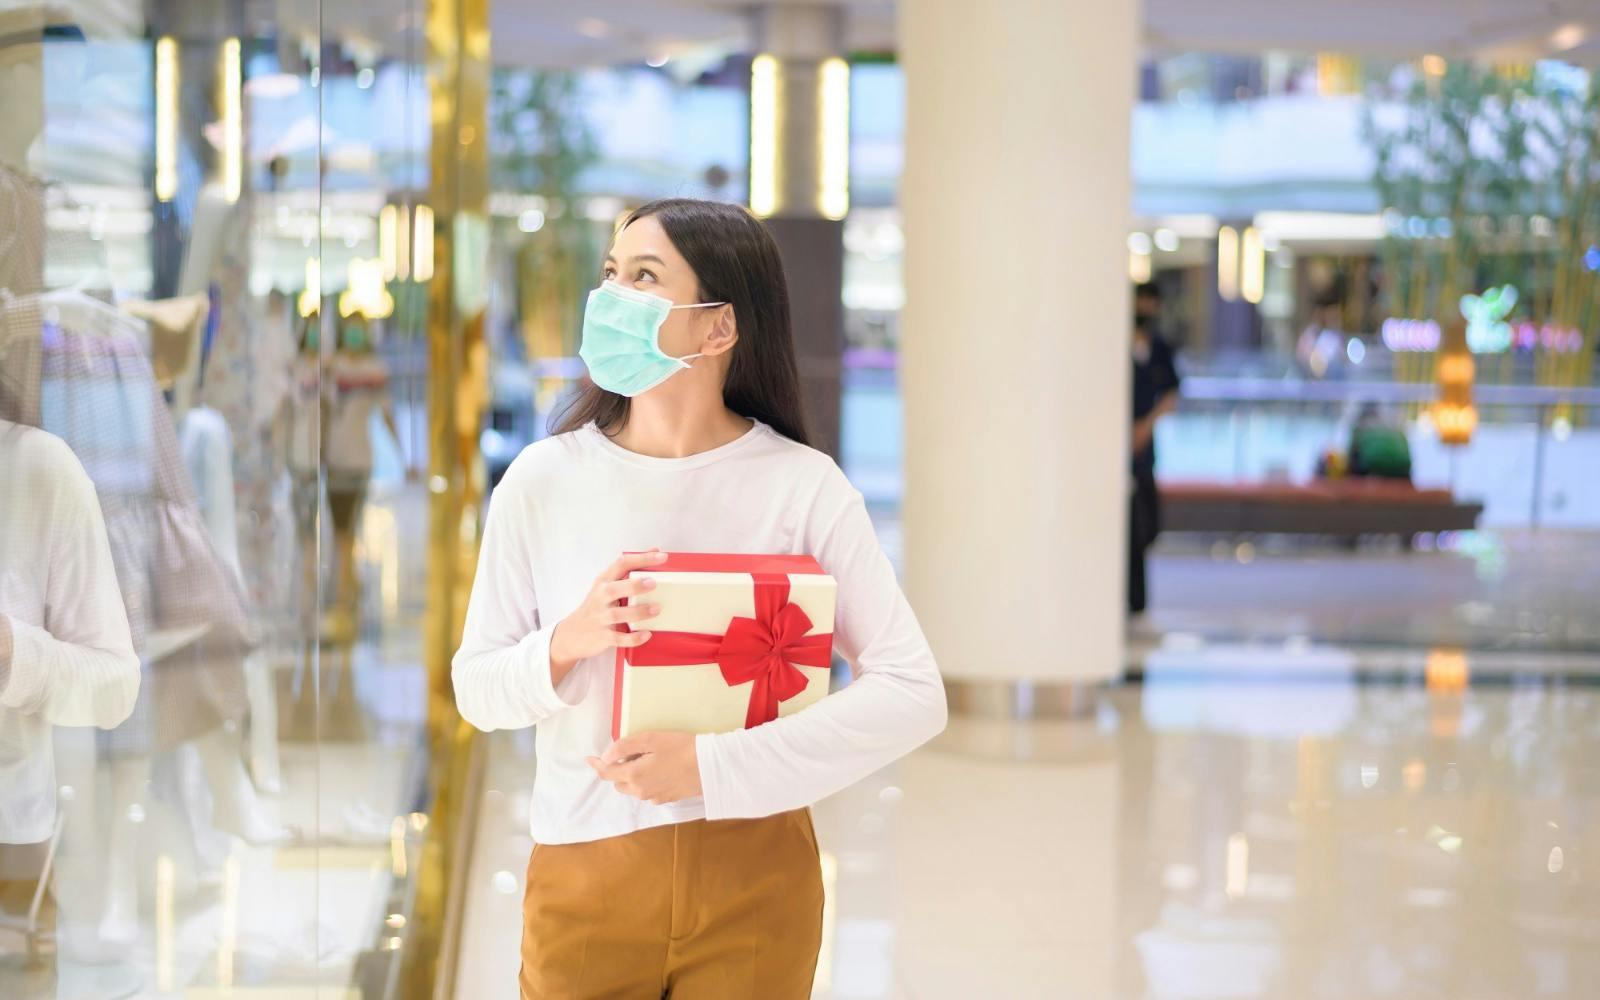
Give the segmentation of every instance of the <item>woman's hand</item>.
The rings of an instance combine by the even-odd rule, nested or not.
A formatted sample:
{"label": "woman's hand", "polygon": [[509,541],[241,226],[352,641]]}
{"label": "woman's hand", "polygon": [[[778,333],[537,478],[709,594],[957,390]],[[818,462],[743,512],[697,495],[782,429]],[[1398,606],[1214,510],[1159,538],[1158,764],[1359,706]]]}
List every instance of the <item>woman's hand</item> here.
{"label": "woman's hand", "polygon": [[659,564],[667,558],[665,553],[652,550],[645,553],[623,555],[600,574],[580,606],[555,626],[550,639],[550,656],[553,681],[558,683],[579,660],[616,648],[634,648],[650,638],[650,631],[625,631],[622,626],[646,622],[659,613],[659,606],[652,603],[619,604],[624,599],[635,599],[655,588],[655,580],[647,578],[628,579],[629,572]]}
{"label": "woman's hand", "polygon": [[700,795],[702,791],[694,734],[672,732],[649,732],[632,735],[614,742],[602,757],[588,757],[587,761],[601,779],[611,782],[621,793],[660,805]]}

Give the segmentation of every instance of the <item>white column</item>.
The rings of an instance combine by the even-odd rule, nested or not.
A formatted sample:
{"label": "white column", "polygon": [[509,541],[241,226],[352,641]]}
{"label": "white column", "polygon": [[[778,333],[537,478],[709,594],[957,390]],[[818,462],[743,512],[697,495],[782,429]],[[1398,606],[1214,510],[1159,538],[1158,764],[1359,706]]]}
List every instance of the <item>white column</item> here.
{"label": "white column", "polygon": [[1140,11],[1138,3],[900,0],[900,55],[906,78],[906,144],[901,196],[907,244],[901,354],[906,450],[904,515],[906,586],[948,680],[1085,684],[1121,674],[1129,477],[1129,295],[1126,237],[1130,200],[1130,121],[1135,91]]}

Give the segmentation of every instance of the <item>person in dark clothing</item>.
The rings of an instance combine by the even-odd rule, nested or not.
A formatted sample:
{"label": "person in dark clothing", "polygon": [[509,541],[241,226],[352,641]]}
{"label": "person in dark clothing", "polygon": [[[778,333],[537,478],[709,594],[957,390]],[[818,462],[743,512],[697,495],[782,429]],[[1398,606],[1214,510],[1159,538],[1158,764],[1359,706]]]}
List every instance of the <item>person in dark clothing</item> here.
{"label": "person in dark clothing", "polygon": [[1348,452],[1348,468],[1350,476],[1365,476],[1406,481],[1410,481],[1412,464],[1408,441],[1403,428],[1387,419],[1376,402],[1367,402],[1362,406],[1351,434]]}
{"label": "person in dark clothing", "polygon": [[1160,531],[1160,509],[1155,474],[1154,430],[1157,420],[1177,406],[1180,379],[1175,367],[1171,349],[1156,331],[1154,311],[1159,309],[1159,299],[1147,294],[1147,286],[1142,286],[1136,299],[1134,325],[1131,341],[1133,369],[1133,424],[1131,436],[1133,489],[1130,506],[1128,588],[1129,613],[1138,614],[1146,608],[1146,553]]}

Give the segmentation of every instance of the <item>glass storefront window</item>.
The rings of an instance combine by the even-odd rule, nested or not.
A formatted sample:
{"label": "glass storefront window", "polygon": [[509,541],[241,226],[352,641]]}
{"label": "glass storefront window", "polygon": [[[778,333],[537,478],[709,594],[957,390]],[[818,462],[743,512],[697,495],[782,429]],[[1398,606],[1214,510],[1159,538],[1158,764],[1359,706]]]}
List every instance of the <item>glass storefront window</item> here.
{"label": "glass storefront window", "polygon": [[0,423],[0,605],[10,658],[0,729],[0,996],[18,997],[162,995],[259,987],[341,992],[380,987],[397,976],[418,858],[428,831],[427,679],[420,649],[425,547],[401,543],[427,534],[427,424],[422,353],[428,298],[422,251],[432,228],[418,222],[428,182],[427,98],[420,71],[405,55],[319,35],[315,21],[261,22],[253,11],[247,33],[184,6],[145,10],[21,5],[0,17]]}

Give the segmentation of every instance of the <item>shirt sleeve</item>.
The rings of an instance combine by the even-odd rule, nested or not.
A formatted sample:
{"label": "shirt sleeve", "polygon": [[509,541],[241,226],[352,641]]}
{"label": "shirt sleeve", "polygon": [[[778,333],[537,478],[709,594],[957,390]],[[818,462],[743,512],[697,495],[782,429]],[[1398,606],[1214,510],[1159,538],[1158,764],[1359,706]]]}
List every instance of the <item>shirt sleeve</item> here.
{"label": "shirt sleeve", "polygon": [[835,630],[835,646],[852,666],[854,681],[806,710],[750,729],[695,737],[707,818],[755,818],[806,806],[850,785],[899,758],[943,730],[947,712],[943,684],[925,636],[874,533],[862,496],[837,473],[835,514],[814,537],[812,553],[838,584]]}
{"label": "shirt sleeve", "polygon": [[1151,374],[1157,400],[1169,393],[1180,389],[1181,379],[1177,370],[1173,350],[1161,337],[1152,339],[1151,366]]}
{"label": "shirt sleeve", "polygon": [[92,482],[63,444],[60,459],[47,464],[41,521],[48,538],[43,626],[8,618],[12,633],[11,663],[0,679],[0,704],[60,726],[116,727],[131,714],[140,683],[140,663],[135,652],[110,550],[105,525]]}
{"label": "shirt sleeve", "polygon": [[584,673],[575,668],[558,687],[553,684],[548,644],[554,625],[541,627],[530,557],[535,539],[524,471],[513,464],[492,497],[465,623],[462,643],[453,660],[452,677],[457,707],[464,719],[483,731],[528,727],[581,702],[588,686]]}

